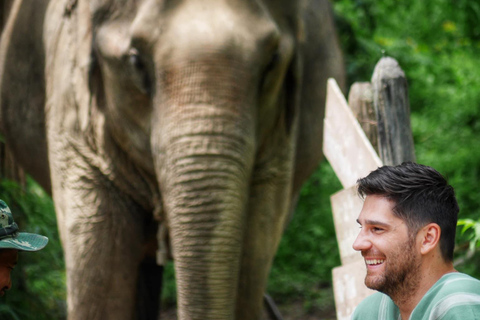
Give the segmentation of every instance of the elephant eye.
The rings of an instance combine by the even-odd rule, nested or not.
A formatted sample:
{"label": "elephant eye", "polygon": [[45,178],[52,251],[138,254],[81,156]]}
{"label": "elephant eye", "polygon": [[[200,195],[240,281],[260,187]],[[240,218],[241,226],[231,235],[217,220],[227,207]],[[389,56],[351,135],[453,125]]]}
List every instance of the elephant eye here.
{"label": "elephant eye", "polygon": [[265,73],[267,73],[275,69],[275,68],[280,61],[280,54],[277,52],[275,52],[270,59],[270,60],[265,69]]}
{"label": "elephant eye", "polygon": [[127,61],[132,71],[133,80],[135,84],[142,93],[149,95],[151,94],[151,82],[146,65],[135,47],[129,50],[127,57]]}
{"label": "elephant eye", "polygon": [[281,62],[281,57],[280,53],[276,52],[270,57],[270,59],[263,69],[263,75],[261,83],[262,83],[262,90],[267,91],[273,87],[277,84],[280,76],[279,72],[281,71],[279,67],[279,65]]}

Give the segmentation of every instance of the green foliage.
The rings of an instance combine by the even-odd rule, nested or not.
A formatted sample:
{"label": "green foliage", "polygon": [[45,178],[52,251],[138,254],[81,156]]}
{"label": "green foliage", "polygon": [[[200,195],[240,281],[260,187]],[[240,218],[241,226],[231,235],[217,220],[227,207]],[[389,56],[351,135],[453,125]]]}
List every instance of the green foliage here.
{"label": "green foliage", "polygon": [[8,204],[21,231],[38,233],[49,237],[49,242],[45,248],[38,252],[20,252],[18,264],[12,273],[12,288],[0,301],[0,319],[5,320],[15,319],[32,320],[66,319],[65,286],[65,269],[62,250],[60,244],[52,200],[40,187],[30,180],[25,191],[17,183],[5,180],[1,180],[0,185],[0,198]]}
{"label": "green foliage", "polygon": [[[300,299],[308,301],[306,307],[324,308],[326,296],[332,298],[331,285],[331,268],[340,265],[340,261],[330,204],[330,196],[341,189],[341,185],[333,171],[327,162],[323,162],[318,169],[302,189],[297,208],[292,220],[283,237],[276,256],[269,280],[268,292],[278,301]],[[331,305],[332,300],[327,299]]]}
{"label": "green foliage", "polygon": [[462,219],[458,221],[458,226],[463,226],[462,230],[461,231],[462,235],[466,233],[466,231],[469,235],[468,234],[469,242],[469,250],[474,252],[475,248],[480,248],[480,219],[476,221],[475,221],[471,219]]}
{"label": "green foliage", "polygon": [[460,231],[461,239],[466,239],[464,243],[460,242],[457,246],[456,255],[456,267],[466,273],[474,275],[478,277],[479,273],[478,266],[480,263],[480,254],[478,254],[480,251],[480,220],[466,219],[460,219],[457,226],[464,226]]}
{"label": "green foliage", "polygon": [[166,307],[167,306],[171,306],[176,304],[176,292],[177,294],[176,286],[174,266],[172,261],[169,261],[166,265],[164,269],[163,278],[162,291],[161,296],[162,294],[162,306]]}

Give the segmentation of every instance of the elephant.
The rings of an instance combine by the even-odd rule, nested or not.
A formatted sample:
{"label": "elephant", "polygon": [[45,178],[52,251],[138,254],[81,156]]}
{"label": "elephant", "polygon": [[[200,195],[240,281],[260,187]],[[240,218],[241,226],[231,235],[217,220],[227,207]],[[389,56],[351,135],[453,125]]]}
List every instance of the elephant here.
{"label": "elephant", "polygon": [[328,0],[84,0],[30,1],[14,0],[3,31],[0,49],[0,122],[2,135],[20,164],[53,198],[66,265],[67,305],[68,319],[140,319],[146,308],[158,311],[158,290],[151,295],[139,289],[140,280],[154,288],[159,285],[157,269],[147,273],[142,265],[170,257],[174,261],[179,319],[228,319],[253,320],[262,318],[262,301],[270,269],[282,235],[292,216],[301,187],[323,158],[321,145],[327,78],[334,77],[343,87],[345,82],[343,59],[335,29],[331,5]]}

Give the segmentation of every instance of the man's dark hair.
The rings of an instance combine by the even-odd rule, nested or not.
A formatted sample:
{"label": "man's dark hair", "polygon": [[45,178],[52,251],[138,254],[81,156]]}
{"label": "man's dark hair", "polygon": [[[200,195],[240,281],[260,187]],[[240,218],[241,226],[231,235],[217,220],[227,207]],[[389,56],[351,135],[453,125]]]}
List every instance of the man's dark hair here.
{"label": "man's dark hair", "polygon": [[405,162],[397,166],[383,166],[372,172],[366,177],[358,180],[358,193],[363,197],[370,195],[381,195],[394,202],[393,212],[398,217],[405,221],[411,235],[416,235],[420,228],[430,223],[437,223],[441,229],[441,236],[439,242],[442,255],[445,261],[453,261],[453,254],[458,213],[459,209],[453,188],[439,172],[432,168],[427,166],[410,162]]}

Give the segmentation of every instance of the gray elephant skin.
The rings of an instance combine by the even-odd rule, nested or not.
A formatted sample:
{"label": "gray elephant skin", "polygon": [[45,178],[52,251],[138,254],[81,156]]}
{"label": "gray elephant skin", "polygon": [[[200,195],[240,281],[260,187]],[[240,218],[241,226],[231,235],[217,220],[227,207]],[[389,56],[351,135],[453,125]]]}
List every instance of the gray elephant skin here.
{"label": "gray elephant skin", "polygon": [[327,77],[335,77],[342,86],[344,80],[343,63],[334,28],[329,1],[253,0],[95,0],[16,1],[12,5],[2,36],[0,52],[1,127],[3,136],[19,162],[53,197],[66,264],[68,319],[139,319],[143,308],[158,308],[158,293],[150,296],[140,289],[139,280],[151,287],[159,284],[156,272],[143,272],[142,264],[155,258],[160,243],[166,243],[175,266],[179,319],[232,319],[253,320],[262,318],[262,300],[273,259],[303,183],[314,170],[322,157],[321,145]]}

